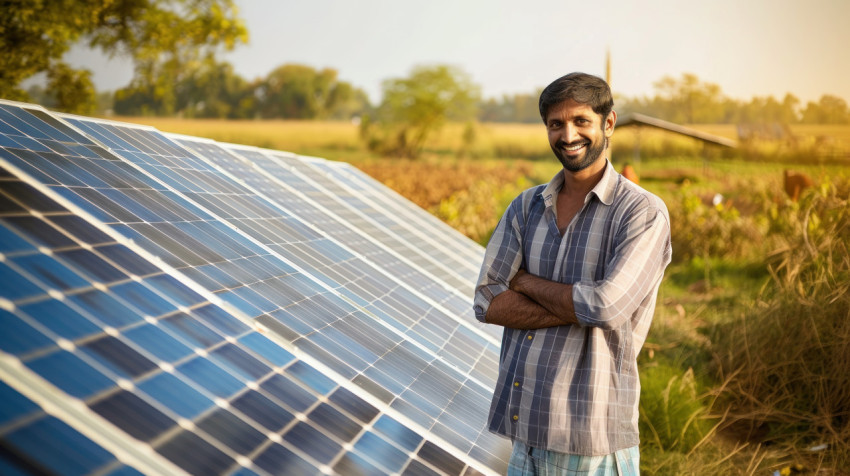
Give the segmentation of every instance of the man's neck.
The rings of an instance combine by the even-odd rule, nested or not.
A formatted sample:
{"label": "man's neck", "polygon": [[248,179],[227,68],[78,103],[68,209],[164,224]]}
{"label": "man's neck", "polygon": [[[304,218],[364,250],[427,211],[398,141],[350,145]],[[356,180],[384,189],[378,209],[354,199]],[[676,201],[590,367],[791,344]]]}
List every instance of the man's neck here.
{"label": "man's neck", "polygon": [[563,168],[564,180],[564,184],[560,193],[572,198],[579,198],[583,199],[596,185],[601,179],[604,174],[607,164],[607,159],[602,157],[586,168],[577,172],[573,172]]}

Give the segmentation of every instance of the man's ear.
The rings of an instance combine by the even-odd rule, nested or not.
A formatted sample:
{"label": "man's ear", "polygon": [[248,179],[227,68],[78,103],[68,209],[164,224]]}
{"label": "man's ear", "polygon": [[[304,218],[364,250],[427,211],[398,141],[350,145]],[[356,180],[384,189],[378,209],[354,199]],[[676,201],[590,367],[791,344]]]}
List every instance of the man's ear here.
{"label": "man's ear", "polygon": [[609,114],[605,121],[604,133],[606,137],[610,137],[613,133],[615,127],[617,115],[616,112],[612,110]]}

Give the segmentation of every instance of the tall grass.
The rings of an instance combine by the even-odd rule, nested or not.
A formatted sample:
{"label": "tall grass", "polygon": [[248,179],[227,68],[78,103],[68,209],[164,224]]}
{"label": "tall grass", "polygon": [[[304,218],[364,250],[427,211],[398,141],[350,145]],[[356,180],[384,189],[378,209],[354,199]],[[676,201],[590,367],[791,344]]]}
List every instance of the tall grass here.
{"label": "tall grass", "polygon": [[768,265],[773,279],[758,304],[730,323],[716,327],[712,335],[713,346],[717,354],[717,371],[726,384],[718,390],[734,428],[750,438],[774,444],[796,459],[812,465],[844,470],[850,462],[850,248],[850,206],[847,179],[841,178],[806,195],[798,206],[790,207],[774,218],[776,246],[768,257]]}

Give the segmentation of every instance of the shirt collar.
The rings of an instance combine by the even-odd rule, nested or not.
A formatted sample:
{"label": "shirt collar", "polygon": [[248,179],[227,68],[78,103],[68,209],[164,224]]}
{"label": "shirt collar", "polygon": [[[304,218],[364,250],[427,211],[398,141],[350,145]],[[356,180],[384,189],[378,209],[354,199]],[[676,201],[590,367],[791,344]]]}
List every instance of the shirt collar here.
{"label": "shirt collar", "polygon": [[[610,161],[606,157],[606,165],[602,177],[585,198],[585,203],[590,199],[591,195],[595,195],[603,204],[608,205],[612,204],[617,183],[617,177],[618,175]],[[563,186],[564,182],[563,170],[560,170],[550,181],[540,194],[547,208],[554,205],[554,199]]]}

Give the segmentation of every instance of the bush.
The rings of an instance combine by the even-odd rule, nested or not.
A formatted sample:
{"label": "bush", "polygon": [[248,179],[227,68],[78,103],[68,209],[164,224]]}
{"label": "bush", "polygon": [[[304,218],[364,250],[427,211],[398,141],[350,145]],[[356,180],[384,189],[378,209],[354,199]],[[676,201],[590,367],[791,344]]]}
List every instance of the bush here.
{"label": "bush", "polygon": [[665,364],[645,367],[641,370],[640,431],[644,445],[667,452],[672,451],[687,453],[696,447],[709,432],[709,423],[706,419],[706,408],[698,396],[697,383],[691,367],[683,373],[678,369]]}
{"label": "bush", "polygon": [[718,375],[727,382],[720,392],[729,410],[729,418],[738,422],[737,429],[747,436],[777,444],[791,454],[805,454],[805,448],[826,444],[830,451],[821,454],[828,466],[843,467],[850,459],[850,306],[850,203],[843,191],[847,190],[846,180],[839,179],[807,194],[798,205],[785,208],[774,219],[771,227],[777,246],[767,260],[773,280],[761,297],[759,304],[731,323],[716,328],[711,339],[718,356]]}
{"label": "bush", "polygon": [[765,227],[752,216],[742,216],[735,206],[721,201],[713,205],[711,196],[702,197],[687,185],[683,185],[678,202],[668,203],[671,216],[671,235],[675,259],[679,262],[685,262],[698,258],[705,260],[715,257],[723,257],[727,259],[735,259],[748,258],[761,253]]}

